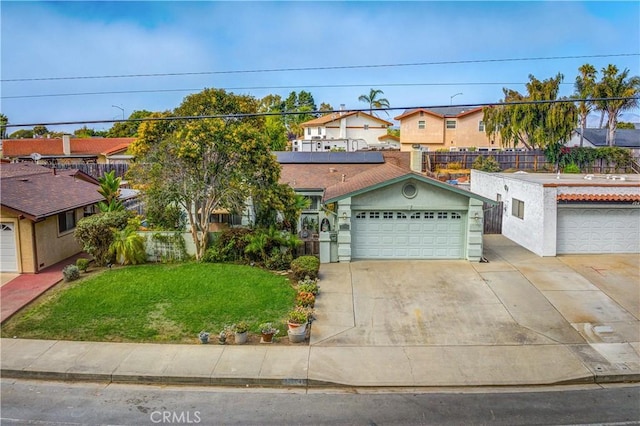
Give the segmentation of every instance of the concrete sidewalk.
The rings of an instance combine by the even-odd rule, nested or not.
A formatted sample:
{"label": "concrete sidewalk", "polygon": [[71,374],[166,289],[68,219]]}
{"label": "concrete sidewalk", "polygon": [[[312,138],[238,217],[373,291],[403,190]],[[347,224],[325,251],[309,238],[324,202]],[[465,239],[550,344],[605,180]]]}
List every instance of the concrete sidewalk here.
{"label": "concrete sidewalk", "polygon": [[568,256],[556,258],[540,258],[501,237],[488,237],[485,252],[491,263],[479,264],[462,261],[365,262],[321,266],[321,292],[316,305],[317,320],[313,323],[309,345],[183,345],[48,341],[5,338],[0,340],[2,377],[142,383],[302,387],[313,386],[386,387],[508,386],[627,382],[640,382],[640,334],[637,256]]}

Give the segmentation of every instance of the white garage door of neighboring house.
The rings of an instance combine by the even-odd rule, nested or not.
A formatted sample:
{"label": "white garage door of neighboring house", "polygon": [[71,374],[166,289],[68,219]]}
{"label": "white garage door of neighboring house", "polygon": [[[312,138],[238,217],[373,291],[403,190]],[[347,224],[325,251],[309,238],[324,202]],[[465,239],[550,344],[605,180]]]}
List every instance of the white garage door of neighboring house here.
{"label": "white garage door of neighboring house", "polygon": [[566,208],[558,207],[557,242],[556,252],[560,254],[599,253],[640,253],[640,208]]}
{"label": "white garage door of neighboring house", "polygon": [[0,223],[0,271],[5,272],[14,272],[18,270],[17,261],[15,235],[15,225],[11,223]]}
{"label": "white garage door of neighboring house", "polygon": [[427,259],[457,259],[464,258],[464,226],[461,212],[449,211],[357,211],[352,218],[352,257],[358,259],[370,259],[374,258],[387,259],[400,258]]}

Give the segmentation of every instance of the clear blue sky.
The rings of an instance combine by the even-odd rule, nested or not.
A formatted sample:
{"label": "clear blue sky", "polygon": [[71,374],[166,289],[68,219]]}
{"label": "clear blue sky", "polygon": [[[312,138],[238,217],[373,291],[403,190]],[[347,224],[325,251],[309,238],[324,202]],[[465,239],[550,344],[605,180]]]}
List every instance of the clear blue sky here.
{"label": "clear blue sky", "polygon": [[[430,65],[329,70],[222,74],[141,78],[55,80],[19,82],[3,81],[7,79],[269,69],[486,60],[496,59],[640,53],[640,2],[618,2],[267,2],[15,2],[1,1],[1,110],[12,123],[28,123],[111,119],[121,117],[120,106],[127,116],[136,109],[165,110],[176,108],[185,96],[211,86],[261,97],[271,93],[286,97],[291,90],[310,90],[318,106],[323,101],[335,107],[364,108],[357,98],[371,87],[383,90],[392,107],[492,103],[502,98],[502,86],[523,92],[529,73],[542,80],[563,72],[565,79],[561,95],[571,95],[578,67],[587,62],[600,69],[610,63],[640,76],[640,56]],[[13,98],[19,96],[178,89],[192,89],[157,93],[121,93],[68,96]],[[72,130],[82,125],[68,125],[56,129]],[[627,116],[640,122],[637,110]],[[313,87],[342,84],[352,87]],[[392,118],[402,111],[390,111]],[[403,87],[397,84],[423,84]]]}

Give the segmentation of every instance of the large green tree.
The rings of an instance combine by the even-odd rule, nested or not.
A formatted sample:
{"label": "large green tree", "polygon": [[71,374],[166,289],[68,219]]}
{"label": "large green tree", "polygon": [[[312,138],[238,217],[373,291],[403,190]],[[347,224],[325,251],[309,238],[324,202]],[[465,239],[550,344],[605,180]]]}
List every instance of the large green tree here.
{"label": "large green tree", "polygon": [[529,74],[529,81],[526,85],[527,93],[523,94],[507,88],[503,88],[504,98],[501,102],[505,105],[491,106],[484,109],[485,132],[491,137],[500,136],[503,146],[509,146],[516,147],[521,145],[530,150],[535,149],[542,149],[551,144],[563,143],[568,140],[577,120],[577,113],[575,104],[566,98],[558,98],[559,86],[563,79],[563,74],[558,74],[554,77],[541,81]]}
{"label": "large green tree", "polygon": [[600,100],[596,100],[596,107],[603,112],[607,114],[607,142],[609,146],[615,145],[615,137],[618,119],[619,114],[626,110],[632,109],[638,107],[638,101],[637,97],[640,92],[640,77],[636,76],[629,76],[629,69],[624,69],[621,73],[615,65],[611,64],[602,69],[601,79],[595,86],[594,96]]}
{"label": "large green tree", "polygon": [[130,146],[136,157],[136,165],[130,169],[129,179],[143,187],[159,189],[176,201],[186,212],[196,250],[196,258],[201,260],[206,250],[211,211],[218,209],[227,209],[238,214],[244,210],[246,201],[251,197],[269,199],[264,193],[273,189],[279,178],[279,164],[270,152],[267,140],[264,136],[264,118],[259,116],[237,116],[257,113],[258,101],[250,96],[238,95],[219,89],[206,89],[199,93],[188,96],[173,112],[159,115],[164,117],[203,116],[216,115],[220,118],[143,122],[140,126],[138,139]]}
{"label": "large green tree", "polygon": [[300,124],[313,119],[317,117],[317,113],[314,113],[317,109],[314,98],[310,92],[302,91],[298,92],[292,91],[284,102],[283,111],[288,113],[297,112],[299,114],[288,114],[284,116],[285,125],[289,131],[297,136],[301,136],[303,134],[303,130]]}
{"label": "large green tree", "polygon": [[8,117],[4,114],[0,113],[0,139],[6,139],[8,135],[7,136],[7,131],[6,131],[8,123]]}
{"label": "large green tree", "polygon": [[[265,118],[265,126],[264,131],[268,141],[271,150],[276,151],[282,151],[286,149],[287,145],[287,130],[283,115],[267,115]],[[284,105],[282,98],[278,95],[270,94],[261,99],[259,107],[259,113],[278,113],[283,111]]]}
{"label": "large green tree", "polygon": [[[385,93],[379,89],[375,89],[371,88],[369,94],[364,94],[359,96],[358,101],[366,103],[370,106],[369,107],[370,114],[373,114],[373,109],[388,108],[390,107],[389,101],[385,98],[379,97]],[[387,111],[384,112],[388,115]]]}
{"label": "large green tree", "polygon": [[88,128],[86,125],[78,129],[74,130],[73,135],[76,137],[81,138],[102,137],[106,137],[109,131],[103,130],[97,130],[92,128]]}
{"label": "large green tree", "polygon": [[596,85],[596,78],[597,72],[594,66],[588,64],[584,64],[578,69],[579,74],[576,78],[574,85],[574,97],[579,99],[577,107],[578,118],[581,131],[580,136],[580,146],[583,147],[584,133],[587,122],[587,118],[593,107],[593,103],[589,99],[593,98]]}
{"label": "large green tree", "polygon": [[106,136],[114,138],[117,137],[138,137],[138,130],[140,123],[139,119],[148,118],[153,112],[146,110],[137,110],[132,112],[127,121],[119,122],[115,123],[107,132]]}

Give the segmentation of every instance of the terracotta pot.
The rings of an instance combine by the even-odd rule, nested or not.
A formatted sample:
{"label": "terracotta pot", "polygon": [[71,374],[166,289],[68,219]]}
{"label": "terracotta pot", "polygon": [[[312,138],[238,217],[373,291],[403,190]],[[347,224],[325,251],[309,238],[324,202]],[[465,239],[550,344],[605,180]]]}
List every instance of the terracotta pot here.
{"label": "terracotta pot", "polygon": [[265,334],[267,333],[262,333],[262,342],[267,343],[271,343],[273,338],[274,333]]}
{"label": "terracotta pot", "polygon": [[289,330],[294,331],[296,331],[300,333],[304,333],[306,330],[307,323],[300,324],[294,323],[289,322],[288,325]]}

